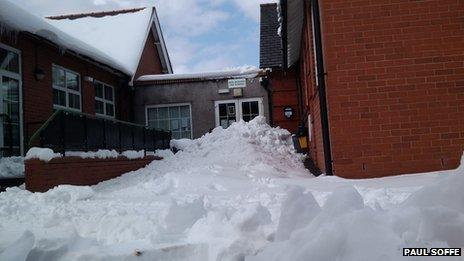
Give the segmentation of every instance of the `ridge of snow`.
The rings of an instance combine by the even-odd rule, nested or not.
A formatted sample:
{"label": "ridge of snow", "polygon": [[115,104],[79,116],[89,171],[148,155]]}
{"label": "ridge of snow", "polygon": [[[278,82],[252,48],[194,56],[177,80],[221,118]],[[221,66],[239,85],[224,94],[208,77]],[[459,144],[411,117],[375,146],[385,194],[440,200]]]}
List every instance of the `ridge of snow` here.
{"label": "ridge of snow", "polygon": [[170,74],[148,75],[144,75],[139,77],[136,81],[151,81],[174,80],[199,79],[216,79],[239,78],[254,78],[260,74],[264,70],[251,66],[241,66],[243,67],[229,68],[224,70],[207,72],[190,73],[182,74]]}
{"label": "ridge of snow", "polygon": [[[87,158],[96,159],[94,158],[103,159],[116,158],[121,157],[125,157],[128,159],[139,159],[145,157],[145,150],[138,151],[130,150],[119,153],[115,150],[101,150],[96,151],[66,151],[66,157],[78,157],[84,159],[89,159]],[[51,149],[47,148],[42,148],[32,147],[27,153],[25,159],[37,159],[48,162],[54,158],[64,157],[59,153],[54,153]],[[147,155],[154,155],[158,156],[162,154],[163,155],[170,155],[165,152],[156,152],[147,152]],[[0,169],[1,167],[1,161],[0,163]]]}
{"label": "ridge of snow", "polygon": [[94,59],[99,62],[103,63],[116,69],[120,70],[125,73],[132,75],[132,70],[119,60],[115,59],[106,53],[81,40],[80,35],[77,35],[78,37],[73,36],[61,30],[44,19],[33,14],[14,3],[8,0],[0,0],[0,29],[5,30],[25,31],[45,38],[56,44],[60,47],[71,50]]}

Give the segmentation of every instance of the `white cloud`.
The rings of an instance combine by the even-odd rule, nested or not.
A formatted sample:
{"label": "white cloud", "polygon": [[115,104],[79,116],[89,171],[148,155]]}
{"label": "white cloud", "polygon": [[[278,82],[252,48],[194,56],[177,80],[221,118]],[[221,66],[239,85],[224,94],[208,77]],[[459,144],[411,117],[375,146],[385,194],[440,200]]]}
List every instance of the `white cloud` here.
{"label": "white cloud", "polygon": [[260,4],[269,3],[274,3],[278,1],[279,0],[234,0],[236,6],[244,12],[248,17],[248,18],[252,19],[257,22],[259,21],[260,15]]}

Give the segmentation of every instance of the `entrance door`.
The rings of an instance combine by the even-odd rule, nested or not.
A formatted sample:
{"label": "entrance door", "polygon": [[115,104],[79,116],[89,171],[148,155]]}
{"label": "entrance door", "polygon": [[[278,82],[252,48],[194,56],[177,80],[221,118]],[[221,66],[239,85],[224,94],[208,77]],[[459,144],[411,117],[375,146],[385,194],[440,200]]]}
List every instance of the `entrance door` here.
{"label": "entrance door", "polygon": [[18,51],[10,47],[0,44],[0,157],[19,155],[22,153],[21,148],[21,87],[20,56]]}
{"label": "entrance door", "polygon": [[258,116],[263,116],[263,107],[262,98],[251,98],[249,99],[239,99],[220,101],[215,101],[216,121],[216,126],[220,126],[226,128],[236,121],[243,120],[247,122],[253,119]]}

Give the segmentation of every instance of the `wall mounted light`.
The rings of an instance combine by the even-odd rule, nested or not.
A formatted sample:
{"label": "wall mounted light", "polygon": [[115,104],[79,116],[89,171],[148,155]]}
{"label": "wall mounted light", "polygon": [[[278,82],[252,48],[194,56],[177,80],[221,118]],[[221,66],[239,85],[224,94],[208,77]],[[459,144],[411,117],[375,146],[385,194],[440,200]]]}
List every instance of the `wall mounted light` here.
{"label": "wall mounted light", "polygon": [[37,66],[34,72],[35,79],[39,81],[43,80],[45,76],[45,74],[44,70],[38,67]]}

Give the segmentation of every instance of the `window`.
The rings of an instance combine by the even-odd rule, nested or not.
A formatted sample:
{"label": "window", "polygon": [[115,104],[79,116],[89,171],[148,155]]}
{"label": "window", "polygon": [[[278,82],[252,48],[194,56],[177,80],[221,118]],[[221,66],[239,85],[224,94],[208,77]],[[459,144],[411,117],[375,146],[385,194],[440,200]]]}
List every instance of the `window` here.
{"label": "window", "polygon": [[20,51],[0,43],[0,112],[3,116],[0,119],[0,157],[19,155],[21,155],[22,145],[22,132],[21,101],[22,97],[21,90],[21,84]]}
{"label": "window", "polygon": [[251,98],[249,99],[240,99],[220,101],[215,101],[216,126],[220,126],[224,128],[227,128],[235,122],[241,120],[248,122],[258,116],[263,115],[263,102],[262,98]]}
{"label": "window", "polygon": [[172,132],[172,138],[175,139],[188,138],[192,138],[191,115],[191,109],[189,104],[177,104],[173,105],[169,105],[153,106],[147,107],[146,111],[147,119],[147,125],[154,128],[159,129],[170,131]]}
{"label": "window", "polygon": [[115,116],[114,93],[114,89],[113,87],[98,81],[94,81],[95,95],[95,110],[97,115],[100,115],[114,118]]}
{"label": "window", "polygon": [[55,108],[63,108],[75,110],[81,110],[81,103],[80,82],[80,78],[79,74],[58,66],[53,65],[52,69],[53,87],[53,103]]}

